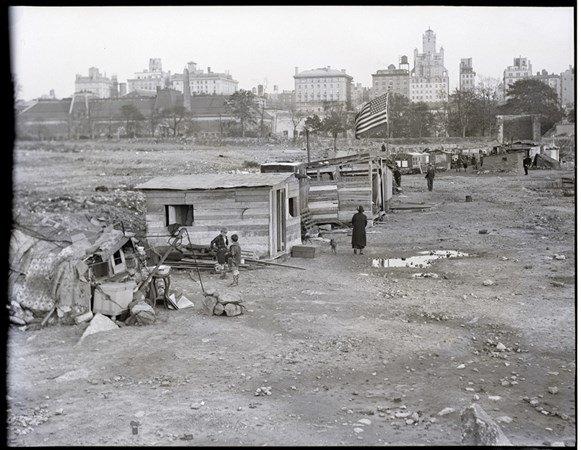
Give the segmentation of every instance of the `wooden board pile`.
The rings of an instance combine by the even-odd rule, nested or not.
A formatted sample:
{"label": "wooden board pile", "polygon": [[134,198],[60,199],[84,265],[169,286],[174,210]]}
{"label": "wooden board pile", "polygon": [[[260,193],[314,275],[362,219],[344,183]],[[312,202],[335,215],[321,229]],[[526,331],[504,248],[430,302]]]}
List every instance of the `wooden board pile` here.
{"label": "wooden board pile", "polygon": [[[187,270],[199,268],[200,270],[213,271],[217,263],[213,254],[210,250],[210,246],[200,245],[189,245],[185,248],[181,249],[181,252],[176,251],[171,253],[168,258],[164,263],[176,269],[183,269]],[[254,257],[254,253],[250,252],[242,251],[242,258],[247,258]],[[247,269],[251,266],[247,264],[242,264],[238,267],[241,268]],[[164,249],[160,248],[157,248],[158,252]]]}

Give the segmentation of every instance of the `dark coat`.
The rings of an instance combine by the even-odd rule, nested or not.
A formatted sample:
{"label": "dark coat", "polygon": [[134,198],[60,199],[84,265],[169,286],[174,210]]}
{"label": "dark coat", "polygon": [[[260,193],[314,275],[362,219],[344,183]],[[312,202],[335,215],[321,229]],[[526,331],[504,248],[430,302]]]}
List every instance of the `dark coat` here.
{"label": "dark coat", "polygon": [[425,178],[428,179],[432,179],[432,181],[435,177],[435,169],[433,168],[429,169],[428,168]]}
{"label": "dark coat", "polygon": [[210,246],[211,249],[214,250],[225,248],[227,249],[228,245],[228,238],[223,236],[224,235],[220,234],[217,236],[211,241]]}
{"label": "dark coat", "polygon": [[353,229],[352,236],[352,248],[357,249],[363,249],[366,245],[366,232],[367,218],[365,214],[357,212],[359,213],[354,214],[352,220]]}

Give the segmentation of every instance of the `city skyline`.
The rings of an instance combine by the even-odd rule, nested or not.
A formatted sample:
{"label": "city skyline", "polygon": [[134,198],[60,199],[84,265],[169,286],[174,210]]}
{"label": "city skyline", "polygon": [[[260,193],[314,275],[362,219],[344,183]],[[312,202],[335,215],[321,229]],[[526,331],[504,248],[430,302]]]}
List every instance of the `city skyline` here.
{"label": "city skyline", "polygon": [[[559,74],[574,63],[573,8],[379,7],[123,7],[61,8],[16,7],[11,9],[12,75],[21,88],[19,98],[30,99],[39,97],[54,89],[58,98],[73,95],[75,74],[86,74],[89,67],[94,66],[123,82],[145,68],[150,58],[162,58],[164,70],[180,74],[188,61],[195,61],[202,67],[210,66],[217,72],[229,71],[239,83],[239,89],[249,89],[267,80],[268,92],[277,84],[279,91],[294,89],[294,67],[304,70],[328,66],[338,69],[344,68],[356,83],[371,87],[371,74],[392,64],[397,65],[399,56],[406,54],[412,63],[414,48],[421,50],[423,33],[429,28],[436,32],[437,48],[445,47],[444,65],[449,73],[451,93],[457,86],[460,58],[471,58],[477,77],[492,77],[501,81],[503,71],[516,57],[523,56],[531,61],[534,74],[542,69]],[[317,17],[327,17],[331,27],[315,23]],[[75,42],[75,52],[61,51],[69,42]],[[343,29],[348,31],[329,38],[329,34]],[[43,77],[37,76],[41,66]]]}

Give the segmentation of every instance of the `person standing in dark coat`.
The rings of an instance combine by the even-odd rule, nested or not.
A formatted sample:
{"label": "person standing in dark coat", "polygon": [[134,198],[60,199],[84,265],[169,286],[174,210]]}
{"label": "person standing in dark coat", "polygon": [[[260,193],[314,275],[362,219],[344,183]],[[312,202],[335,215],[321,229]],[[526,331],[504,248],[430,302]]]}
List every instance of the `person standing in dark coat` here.
{"label": "person standing in dark coat", "polygon": [[357,213],[353,215],[352,220],[353,231],[352,234],[352,247],[355,255],[356,254],[358,249],[360,254],[362,254],[362,250],[366,245],[366,234],[367,218],[365,214],[363,214],[364,210],[362,206],[359,206]]}
{"label": "person standing in dark coat", "polygon": [[523,166],[525,173],[525,175],[528,175],[528,169],[532,162],[531,158],[527,154],[527,156],[523,161]]}
{"label": "person standing in dark coat", "polygon": [[381,147],[381,151],[384,152],[386,151],[386,147],[385,144],[382,144]]}
{"label": "person standing in dark coat", "polygon": [[394,179],[397,187],[400,188],[401,186],[401,173],[399,170],[398,166],[396,165],[394,168],[393,173]]}
{"label": "person standing in dark coat", "polygon": [[435,170],[432,164],[430,164],[429,163],[427,172],[425,177],[427,180],[428,190],[432,192],[433,186],[433,181],[435,177]]}

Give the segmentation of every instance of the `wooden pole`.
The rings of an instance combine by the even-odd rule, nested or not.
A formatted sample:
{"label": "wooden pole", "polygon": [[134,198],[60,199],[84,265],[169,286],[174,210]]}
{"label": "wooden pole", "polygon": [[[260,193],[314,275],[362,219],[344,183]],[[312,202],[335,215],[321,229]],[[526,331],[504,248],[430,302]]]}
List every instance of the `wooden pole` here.
{"label": "wooden pole", "polygon": [[312,162],[311,161],[310,155],[309,138],[309,132],[308,128],[305,129],[306,135],[306,139],[307,153],[308,163]]}

